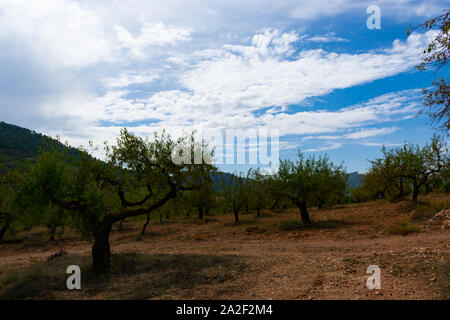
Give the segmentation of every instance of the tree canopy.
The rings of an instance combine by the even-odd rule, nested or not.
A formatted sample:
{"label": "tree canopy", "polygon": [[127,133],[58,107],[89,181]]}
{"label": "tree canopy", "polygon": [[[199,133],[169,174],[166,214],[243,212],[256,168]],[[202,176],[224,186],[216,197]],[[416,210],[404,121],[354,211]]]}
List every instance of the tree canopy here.
{"label": "tree canopy", "polygon": [[[420,64],[416,66],[418,70],[423,71],[431,69],[438,71],[444,68],[448,67],[448,62],[450,58],[450,41],[449,37],[450,23],[450,10],[446,9],[444,13],[434,18],[430,19],[416,27],[410,27],[407,31],[408,35],[414,29],[419,28],[423,30],[436,30],[435,37],[422,52],[423,60]],[[448,134],[450,127],[450,86],[447,79],[443,77],[438,80],[434,80],[432,84],[432,88],[423,89],[425,107],[422,112],[428,114],[436,127]]]}
{"label": "tree canopy", "polygon": [[57,149],[41,153],[35,163],[31,165],[27,178],[23,185],[22,195],[24,202],[35,207],[45,207],[48,203],[71,212],[80,231],[84,234],[92,237],[94,241],[92,252],[94,270],[104,272],[108,270],[110,257],[109,236],[113,224],[124,219],[147,214],[161,207],[176,196],[180,190],[191,190],[197,187],[191,178],[199,166],[186,164],[177,164],[172,161],[172,156],[188,137],[183,137],[175,141],[165,133],[155,135],[152,141],[135,136],[123,129],[116,145],[105,147],[106,161],[100,161],[91,157],[86,151],[80,151],[80,156],[71,162],[65,161],[65,154]]}

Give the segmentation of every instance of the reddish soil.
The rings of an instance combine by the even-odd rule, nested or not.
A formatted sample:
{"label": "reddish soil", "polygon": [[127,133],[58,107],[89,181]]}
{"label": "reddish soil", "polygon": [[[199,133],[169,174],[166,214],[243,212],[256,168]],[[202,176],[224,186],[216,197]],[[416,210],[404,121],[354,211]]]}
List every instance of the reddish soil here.
{"label": "reddish soil", "polygon": [[[173,284],[159,293],[148,297],[154,299],[437,299],[448,298],[448,268],[450,253],[450,231],[437,226],[428,226],[425,220],[416,224],[420,231],[405,236],[388,234],[389,227],[398,222],[410,219],[413,206],[409,200],[393,203],[382,201],[317,210],[310,210],[315,222],[336,221],[334,225],[325,224],[322,228],[302,229],[287,231],[280,227],[280,222],[299,219],[297,211],[293,209],[282,213],[267,212],[259,219],[253,214],[242,215],[242,225],[234,225],[232,215],[209,217],[204,224],[191,219],[174,219],[163,223],[155,222],[149,225],[146,236],[139,236],[142,221],[124,222],[122,231],[113,231],[111,245],[113,253],[130,252],[148,255],[164,254],[179,257],[186,255],[238,257],[243,265],[224,266],[223,279],[220,263],[213,268],[205,269],[203,276],[212,281],[193,281],[192,286],[178,286]],[[46,261],[48,257],[60,250],[68,251],[68,256],[90,256],[90,243],[81,240],[69,231],[63,238],[52,243],[44,240],[40,230],[25,234],[15,236],[23,240],[14,242],[12,237],[5,243],[0,245],[0,280],[12,272],[22,272],[35,263]],[[108,285],[102,290],[74,293],[62,290],[47,296],[50,298],[82,298],[93,299],[116,298],[131,298],[126,292],[132,284],[157,275],[142,273],[116,277],[121,285]],[[368,265],[378,265],[381,270],[381,290],[369,290],[366,286]],[[438,200],[449,203],[450,196],[441,196]]]}

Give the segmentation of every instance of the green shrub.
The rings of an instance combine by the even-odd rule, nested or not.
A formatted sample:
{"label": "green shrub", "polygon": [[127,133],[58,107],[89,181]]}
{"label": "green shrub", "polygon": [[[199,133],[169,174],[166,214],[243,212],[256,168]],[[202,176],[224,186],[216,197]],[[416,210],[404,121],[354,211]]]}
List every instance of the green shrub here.
{"label": "green shrub", "polygon": [[350,189],[349,194],[348,202],[351,203],[359,203],[371,201],[373,198],[371,194],[367,188],[361,187],[358,187]]}

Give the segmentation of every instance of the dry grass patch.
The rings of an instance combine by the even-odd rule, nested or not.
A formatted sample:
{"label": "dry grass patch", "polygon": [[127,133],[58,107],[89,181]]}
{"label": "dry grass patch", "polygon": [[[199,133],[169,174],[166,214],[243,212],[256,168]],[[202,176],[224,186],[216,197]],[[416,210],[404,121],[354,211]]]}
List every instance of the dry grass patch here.
{"label": "dry grass patch", "polygon": [[417,233],[421,231],[420,227],[416,225],[412,225],[409,221],[399,221],[389,226],[386,230],[388,234],[393,235],[401,235],[405,236],[413,233]]}
{"label": "dry grass patch", "polygon": [[427,220],[431,218],[437,213],[443,209],[448,209],[450,206],[450,201],[437,201],[433,202],[430,202],[418,203],[410,213],[410,216],[411,222],[422,222]]}

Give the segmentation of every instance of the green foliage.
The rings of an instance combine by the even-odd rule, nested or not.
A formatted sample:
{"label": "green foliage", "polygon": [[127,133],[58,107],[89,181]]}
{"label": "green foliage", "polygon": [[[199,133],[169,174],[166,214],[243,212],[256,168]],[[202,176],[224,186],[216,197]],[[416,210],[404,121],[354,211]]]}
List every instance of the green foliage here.
{"label": "green foliage", "polygon": [[71,162],[66,161],[66,151],[58,148],[40,153],[35,163],[31,164],[21,192],[22,203],[37,210],[47,209],[49,203],[71,213],[76,225],[83,235],[94,237],[93,259],[95,269],[101,273],[109,269],[109,236],[113,224],[124,219],[149,214],[163,206],[170,200],[176,197],[179,191],[195,189],[197,187],[191,178],[197,175],[198,166],[171,161],[174,154],[183,152],[187,137],[183,137],[174,142],[165,132],[155,135],[152,141],[135,136],[123,129],[116,145],[111,147],[105,144],[106,161],[100,161],[91,157],[87,152],[80,150],[78,157],[74,157]]}
{"label": "green foliage", "polygon": [[348,199],[349,203],[361,203],[373,200],[373,198],[371,192],[366,188],[362,186],[350,189],[349,193],[349,197]]}
{"label": "green foliage", "polygon": [[324,157],[319,163],[316,174],[317,183],[317,188],[312,196],[312,201],[320,210],[323,206],[337,204],[345,202],[347,179],[348,181],[348,175],[345,171],[342,166],[335,166],[331,163],[328,162],[328,158]]}
{"label": "green foliage", "polygon": [[431,119],[433,124],[438,124],[437,128],[444,131],[448,134],[450,127],[450,85],[443,77],[440,80],[432,82],[432,89],[423,89],[424,99],[424,105],[428,108],[424,108],[420,113],[426,113]]}
{"label": "green foliage", "polygon": [[236,224],[239,223],[239,215],[240,211],[244,208],[247,203],[249,199],[250,186],[250,182],[249,177],[244,177],[241,173],[240,175],[234,174],[228,180],[222,179],[222,195],[224,199],[225,204],[227,208],[231,209],[234,214]]}
{"label": "green foliage", "polygon": [[248,193],[248,203],[251,208],[256,210],[257,216],[261,216],[261,210],[265,209],[269,205],[270,201],[270,196],[268,182],[267,177],[262,174],[259,168],[257,169],[250,169],[247,176],[249,180]]}
{"label": "green foliage", "polygon": [[337,166],[330,162],[327,156],[317,158],[313,157],[306,158],[299,152],[297,161],[295,162],[288,160],[280,160],[280,166],[277,174],[273,177],[269,183],[271,190],[281,196],[290,199],[300,210],[303,222],[307,224],[310,223],[309,214],[307,210],[308,204],[319,204],[334,203],[343,199],[345,195],[346,183],[347,175],[342,166]]}
{"label": "green foliage", "polygon": [[19,211],[17,207],[17,202],[16,198],[17,190],[20,184],[20,173],[18,169],[9,169],[3,166],[0,170],[2,173],[0,176],[0,242],[3,238],[5,236],[6,232],[11,231],[17,226],[19,215]]}
{"label": "green foliage", "polygon": [[384,146],[382,150],[383,157],[371,161],[371,167],[365,178],[364,188],[370,192],[373,198],[380,198],[397,199],[406,195],[411,188],[413,200],[416,201],[420,191],[425,187],[431,188],[433,185],[437,187],[448,181],[449,175],[449,158],[447,145],[439,137],[435,136],[430,143],[422,147],[408,143],[406,143],[401,147],[393,148],[388,150]]}
{"label": "green foliage", "polygon": [[62,144],[58,141],[30,130],[13,125],[4,122],[0,122],[0,163],[7,168],[23,168],[25,164],[26,160],[34,160],[42,149],[47,149],[47,147],[56,144],[62,149],[66,148],[68,153],[75,156],[78,152],[75,148],[71,148]]}
{"label": "green foliage", "polygon": [[[424,23],[414,28],[410,27],[407,31],[407,35],[414,29],[419,28],[423,30],[436,30],[436,37],[428,45],[422,52],[423,60],[417,67],[418,70],[423,71],[430,69],[440,70],[442,68],[448,66],[447,64],[450,59],[450,41],[449,37],[450,21],[450,10],[446,9],[442,15],[428,20]],[[427,108],[423,108],[422,112],[427,113],[431,118],[433,124],[439,124],[438,128],[442,130],[448,134],[450,127],[450,87],[447,81],[443,77],[438,81],[433,81],[433,89],[423,89],[424,97],[424,104]]]}
{"label": "green foliage", "polygon": [[432,42],[428,44],[427,48],[423,50],[423,62],[416,67],[420,70],[425,70],[428,68],[441,68],[446,65],[450,57],[449,49],[450,45],[449,33],[450,27],[450,10],[446,9],[442,15],[428,20],[424,23],[415,27],[410,27],[407,31],[408,36],[413,29],[419,28],[425,31],[428,30],[436,30],[436,37]]}
{"label": "green foliage", "polygon": [[[217,168],[210,164],[212,159],[212,150],[209,150],[205,141],[201,141],[201,143],[196,143],[193,136],[191,136],[190,145],[188,146],[191,150],[191,161],[196,168],[192,173],[189,178],[192,183],[198,187],[193,190],[185,192],[186,199],[188,204],[197,209],[199,219],[203,219],[205,214],[207,216],[215,204],[216,200],[216,193],[214,189],[214,182],[212,177],[217,174]],[[195,155],[201,154],[204,160],[199,163],[195,164]]]}

